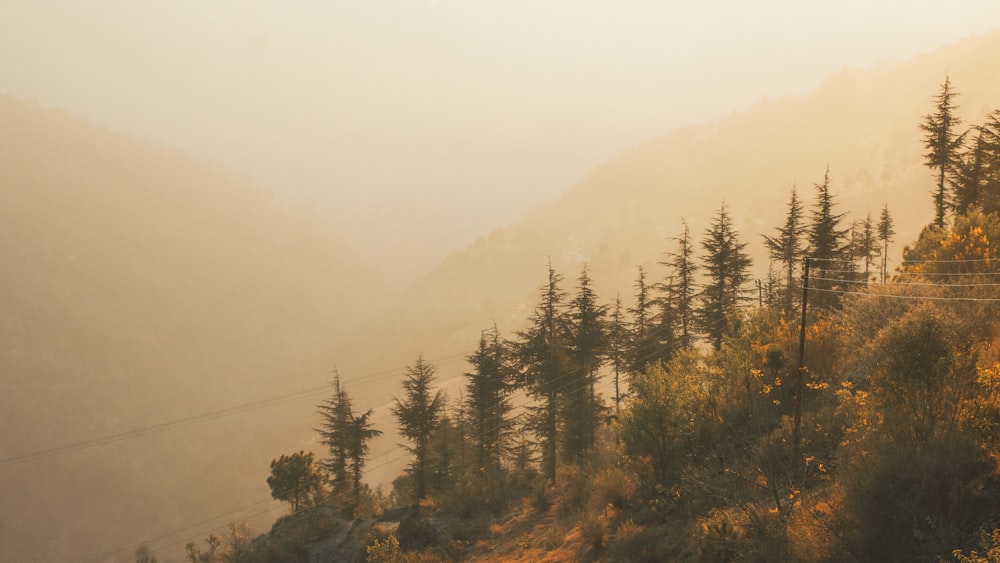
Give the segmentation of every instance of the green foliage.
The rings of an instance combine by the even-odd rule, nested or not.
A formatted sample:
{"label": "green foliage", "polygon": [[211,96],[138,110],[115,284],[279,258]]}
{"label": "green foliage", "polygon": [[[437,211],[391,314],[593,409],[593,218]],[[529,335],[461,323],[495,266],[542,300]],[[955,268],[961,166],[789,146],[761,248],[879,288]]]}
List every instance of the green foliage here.
{"label": "green foliage", "polygon": [[563,422],[563,445],[567,463],[580,463],[595,444],[597,432],[605,410],[596,392],[600,368],[604,361],[608,345],[608,336],[605,329],[606,307],[598,304],[587,269],[585,267],[580,275],[578,293],[571,303],[569,313],[570,320],[569,333],[570,355],[572,367],[565,375],[563,399],[561,403],[560,416]]}
{"label": "green foliage", "polygon": [[366,561],[369,563],[405,563],[406,559],[395,536],[390,535],[383,540],[375,539],[371,545],[366,548]]}
{"label": "green foliage", "polygon": [[995,529],[990,533],[982,532],[982,538],[981,545],[983,552],[972,550],[967,554],[960,549],[954,550],[952,554],[957,563],[1000,563],[1000,530]]}
{"label": "green foliage", "polygon": [[[955,217],[952,228],[942,228],[932,225],[925,227],[916,242],[904,248],[905,272],[917,274],[966,273],[986,273],[1000,271],[1000,239],[1000,216],[994,214],[986,215],[976,209],[968,214]],[[934,280],[946,283],[948,280]]]}
{"label": "green foliage", "polygon": [[435,373],[434,365],[425,362],[421,355],[412,366],[408,366],[403,384],[404,390],[404,399],[396,399],[392,411],[399,424],[400,434],[411,443],[405,448],[415,457],[409,469],[414,479],[414,500],[418,502],[426,496],[428,488],[430,445],[432,434],[439,427],[444,407],[444,397],[440,390],[432,393],[431,387]]}
{"label": "green foliage", "polygon": [[927,151],[924,155],[926,166],[936,171],[938,184],[934,194],[935,215],[934,224],[939,228],[944,228],[947,203],[946,180],[959,162],[959,157],[964,141],[965,133],[957,133],[962,120],[956,114],[958,107],[953,100],[959,95],[951,88],[950,79],[946,76],[945,81],[941,84],[939,93],[934,97],[935,111],[925,116],[920,128],[925,134],[923,139],[924,147]]}
{"label": "green foliage", "polygon": [[210,534],[205,541],[208,547],[207,551],[201,551],[195,542],[188,542],[185,547],[187,560],[191,563],[215,563],[223,561],[224,554],[218,551],[221,545],[221,539],[215,534]]}
{"label": "green foliage", "polygon": [[352,514],[361,502],[363,468],[368,456],[370,440],[381,435],[382,431],[372,428],[372,409],[360,414],[353,413],[351,401],[337,374],[333,382],[334,392],[332,397],[319,406],[322,421],[319,430],[322,444],[328,447],[329,457],[321,463],[331,482],[336,500],[341,502],[345,513]]}
{"label": "green foliage", "polygon": [[503,457],[510,449],[512,425],[509,417],[512,406],[509,397],[514,389],[515,372],[511,364],[511,351],[509,345],[503,341],[495,325],[492,330],[483,332],[476,352],[467,358],[473,369],[466,374],[466,398],[465,403],[468,413],[468,433],[476,452],[477,467],[490,479],[492,485],[500,485],[493,480],[499,474]]}
{"label": "green foliage", "polygon": [[869,377],[873,397],[878,404],[887,429],[895,433],[905,433],[908,440],[925,441],[938,432],[951,432],[956,428],[961,401],[971,393],[976,374],[974,358],[964,343],[932,311],[920,307],[888,325],[875,343],[874,369]]}
{"label": "green foliage", "polygon": [[157,559],[146,544],[144,543],[138,546],[134,553],[135,559],[135,563],[157,563]]}
{"label": "green foliage", "polygon": [[548,269],[548,282],[540,289],[541,301],[531,315],[531,325],[527,330],[519,332],[515,348],[521,379],[528,393],[539,401],[539,405],[531,407],[527,427],[541,442],[541,463],[543,476],[552,481],[555,477],[557,462],[557,449],[559,434],[559,405],[567,387],[565,378],[573,370],[570,343],[570,327],[563,308],[563,302],[567,294],[559,287],[563,277],[554,271],[550,262]]}
{"label": "green foliage", "polygon": [[293,512],[297,512],[314,499],[315,495],[322,490],[322,477],[314,462],[314,453],[302,451],[289,455],[283,455],[271,462],[271,475],[266,479],[271,491],[272,498],[290,503]]}
{"label": "green foliage", "polygon": [[328,450],[328,456],[319,463],[329,477],[334,494],[346,493],[350,488],[350,477],[348,473],[348,466],[350,457],[347,450],[350,442],[348,431],[352,416],[352,409],[351,400],[341,385],[339,373],[335,372],[335,376],[332,383],[333,392],[331,397],[317,407],[322,418],[321,426],[316,430],[320,435],[320,441]]}
{"label": "green foliage", "polygon": [[893,221],[889,212],[887,203],[882,209],[877,227],[878,237],[881,242],[881,247],[880,254],[882,258],[881,271],[881,280],[884,284],[887,280],[888,245],[893,239],[895,233]]}
{"label": "green foliage", "polygon": [[[845,291],[851,289],[850,284],[843,280],[851,280],[850,276],[842,273],[854,271],[854,263],[848,237],[849,229],[840,227],[845,214],[834,212],[835,203],[830,184],[830,170],[828,166],[822,184],[814,184],[818,196],[812,211],[808,235],[809,241],[808,255],[814,259],[814,277],[829,278],[821,283],[817,280],[813,282],[813,286],[825,291],[810,293],[810,306],[821,309],[832,308],[840,302],[838,294],[829,292]],[[815,275],[830,273],[835,275]]]}
{"label": "green foliage", "polygon": [[679,331],[676,337],[678,349],[689,350],[693,348],[695,341],[696,299],[698,288],[695,281],[697,265],[694,259],[694,247],[686,220],[682,220],[683,230],[674,240],[677,244],[676,251],[668,254],[668,260],[660,264],[669,268],[668,282],[665,286],[668,301],[664,308],[664,316],[671,315],[671,320]]}
{"label": "green foliage", "polygon": [[748,290],[746,284],[750,277],[751,260],[745,251],[746,243],[740,242],[738,234],[733,225],[731,217],[724,204],[704,234],[701,244],[705,252],[702,264],[707,280],[702,289],[701,296],[701,305],[698,317],[700,326],[715,349],[720,347],[727,325],[729,316],[735,314],[741,305],[748,300]]}
{"label": "green foliage", "polygon": [[774,237],[764,235],[764,241],[771,260],[778,262],[783,265],[785,273],[785,281],[782,293],[781,303],[785,311],[789,313],[793,310],[798,294],[798,289],[795,277],[795,272],[805,255],[803,219],[804,210],[795,188],[793,187],[788,205],[788,211],[784,225],[778,228],[778,234]]}
{"label": "green foliage", "polygon": [[709,400],[702,359],[698,353],[693,351],[679,354],[666,365],[656,364],[649,366],[645,372],[634,374],[631,381],[632,393],[620,415],[619,423],[620,433],[625,451],[630,456],[649,459],[655,481],[661,484],[668,484],[676,477],[683,462],[685,449],[691,447],[703,420],[703,413]]}
{"label": "green foliage", "polygon": [[851,234],[851,253],[853,257],[861,261],[864,267],[863,274],[863,279],[866,283],[870,281],[870,270],[876,259],[880,255],[881,251],[876,234],[876,228],[872,221],[869,213],[864,220],[857,221],[852,225]]}
{"label": "green foliage", "polygon": [[609,347],[608,354],[614,375],[615,388],[614,397],[616,414],[620,405],[623,392],[622,387],[622,379],[629,369],[627,360],[630,336],[623,315],[621,298],[617,297],[614,306],[611,311],[611,315],[608,330]]}

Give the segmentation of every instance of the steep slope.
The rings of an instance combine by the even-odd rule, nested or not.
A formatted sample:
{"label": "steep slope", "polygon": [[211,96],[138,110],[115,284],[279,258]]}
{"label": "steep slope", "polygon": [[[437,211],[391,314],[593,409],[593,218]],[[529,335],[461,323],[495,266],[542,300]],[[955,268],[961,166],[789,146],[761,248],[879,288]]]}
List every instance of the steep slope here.
{"label": "steep slope", "polygon": [[[329,226],[307,212],[286,208],[215,166],[141,140],[122,137],[87,121],[6,97],[0,97],[0,376],[0,461],[325,384],[332,364],[331,350],[355,321],[374,281],[359,257],[335,238]],[[316,395],[249,413],[52,456],[0,465],[0,544],[6,560],[32,561],[78,560],[138,541],[265,497],[268,460],[297,446],[284,435],[312,426]]]}
{"label": "steep slope", "polygon": [[[966,123],[981,123],[987,113],[1000,107],[1000,69],[991,63],[1000,51],[1000,32],[971,38],[900,64],[863,71],[843,70],[826,79],[812,94],[764,101],[710,125],[687,127],[628,151],[594,170],[588,179],[548,206],[539,208],[517,225],[501,229],[450,257],[433,273],[415,283],[392,310],[393,319],[378,326],[396,329],[387,337],[413,357],[420,350],[441,355],[471,349],[480,331],[495,320],[506,333],[521,327],[536,298],[534,289],[543,283],[547,256],[566,278],[565,288],[571,291],[584,262],[588,264],[599,295],[608,302],[618,294],[630,304],[636,265],[644,264],[652,282],[661,281],[663,253],[675,249],[670,237],[679,234],[685,217],[696,241],[724,201],[754,257],[757,276],[765,276],[768,262],[760,239],[782,223],[793,184],[808,205],[814,198],[813,182],[821,182],[827,165],[831,168],[832,187],[841,211],[849,212],[848,220],[861,219],[870,212],[875,220],[886,202],[897,224],[897,241],[910,241],[932,217],[933,174],[922,164],[919,120],[932,110],[931,99],[947,73],[962,96],[957,100]],[[899,258],[901,242],[890,248],[890,263]]]}

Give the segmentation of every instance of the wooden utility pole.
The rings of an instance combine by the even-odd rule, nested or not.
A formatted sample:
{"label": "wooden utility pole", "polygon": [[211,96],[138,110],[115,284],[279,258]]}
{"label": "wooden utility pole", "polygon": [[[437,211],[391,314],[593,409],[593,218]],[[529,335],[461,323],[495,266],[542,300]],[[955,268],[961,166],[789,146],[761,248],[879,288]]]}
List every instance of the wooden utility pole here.
{"label": "wooden utility pole", "polygon": [[800,333],[797,376],[794,395],[794,422],[792,439],[793,443],[793,454],[797,457],[800,439],[801,409],[805,378],[805,364],[804,360],[805,346],[807,301],[808,293],[810,260],[807,256],[804,260],[804,270],[802,303]]}

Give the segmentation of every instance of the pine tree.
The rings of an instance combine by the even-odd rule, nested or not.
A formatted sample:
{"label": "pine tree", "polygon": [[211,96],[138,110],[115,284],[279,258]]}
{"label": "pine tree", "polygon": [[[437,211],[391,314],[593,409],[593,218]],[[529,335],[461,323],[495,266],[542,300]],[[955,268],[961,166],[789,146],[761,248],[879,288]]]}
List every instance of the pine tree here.
{"label": "pine tree", "polygon": [[854,264],[848,237],[849,229],[840,228],[840,223],[846,215],[834,213],[835,202],[830,190],[830,171],[828,166],[822,184],[813,184],[817,192],[817,197],[812,214],[812,222],[809,229],[809,255],[815,262],[821,275],[816,278],[827,278],[821,284],[817,282],[816,287],[821,290],[810,297],[810,302],[820,308],[829,308],[835,306],[839,301],[837,291],[848,291],[848,282],[853,279]]}
{"label": "pine tree", "polygon": [[862,261],[864,268],[863,274],[865,283],[869,283],[869,278],[871,265],[875,263],[875,259],[879,257],[880,253],[880,246],[875,231],[875,227],[872,222],[870,213],[864,220],[858,220],[852,225],[851,238],[851,243],[853,256]]}
{"label": "pine tree", "polygon": [[935,216],[934,224],[941,228],[945,227],[945,217],[947,205],[946,181],[959,161],[959,156],[964,140],[965,133],[958,134],[957,130],[962,121],[956,114],[958,107],[953,100],[959,95],[951,87],[950,80],[947,76],[938,93],[934,98],[935,112],[924,116],[920,129],[925,133],[923,143],[928,152],[923,155],[927,166],[936,171],[938,184],[934,194]]}
{"label": "pine tree", "polygon": [[989,163],[987,147],[987,143],[984,138],[982,129],[979,129],[975,138],[968,150],[963,153],[956,163],[950,181],[952,196],[949,203],[956,215],[965,215],[975,208],[983,207],[985,195],[988,191],[988,183],[989,179],[988,168]]}
{"label": "pine tree", "polygon": [[745,251],[746,243],[741,243],[724,204],[718,214],[706,231],[702,240],[702,246],[705,252],[702,265],[708,279],[701,293],[701,307],[699,313],[699,322],[704,332],[715,349],[720,349],[723,336],[726,330],[729,316],[736,312],[741,304],[747,300],[748,291],[745,285],[750,278],[749,271],[751,264],[749,256]]}
{"label": "pine tree", "polygon": [[805,231],[803,223],[803,217],[804,209],[801,202],[798,198],[796,188],[793,186],[788,206],[788,211],[784,225],[778,228],[778,234],[774,238],[764,235],[765,243],[771,259],[782,264],[786,275],[783,296],[782,305],[786,314],[790,314],[793,310],[798,293],[795,274],[796,268],[804,257],[805,252],[804,239]]}
{"label": "pine tree", "polygon": [[697,266],[694,260],[694,247],[686,220],[682,220],[683,229],[680,235],[673,237],[677,244],[677,251],[668,254],[668,261],[661,263],[669,268],[671,280],[666,286],[666,290],[672,315],[672,319],[680,329],[677,339],[677,347],[682,350],[691,350],[694,346],[694,323],[696,307],[697,288],[695,284],[695,277]]}
{"label": "pine tree", "polygon": [[319,406],[322,422],[317,431],[320,435],[322,444],[327,447],[329,454],[328,458],[320,462],[320,467],[327,474],[332,486],[332,491],[337,498],[345,499],[349,491],[354,503],[343,502],[343,507],[348,515],[359,505],[362,486],[363,468],[368,456],[370,440],[381,435],[381,431],[374,429],[371,421],[372,409],[358,415],[353,412],[351,401],[340,380],[339,373],[335,373],[333,384],[334,392],[330,398]]}
{"label": "pine tree", "polygon": [[596,394],[596,386],[600,368],[607,354],[608,338],[605,328],[606,307],[598,304],[596,295],[592,288],[588,271],[585,266],[578,280],[578,293],[570,304],[570,350],[573,367],[568,374],[562,412],[564,431],[563,443],[567,461],[575,463],[582,461],[584,454],[593,449],[603,410]]}
{"label": "pine tree", "polygon": [[984,175],[982,201],[981,207],[984,214],[1000,213],[1000,110],[995,110],[989,115],[986,123],[979,128],[983,142],[985,155],[984,160]]}
{"label": "pine tree", "polygon": [[563,277],[554,271],[550,261],[548,268],[548,282],[541,289],[541,301],[531,315],[531,325],[527,330],[519,332],[516,353],[521,370],[524,384],[529,394],[539,402],[538,406],[531,408],[528,429],[540,440],[542,457],[542,474],[547,479],[554,480],[557,465],[558,421],[558,408],[560,400],[566,388],[565,379],[571,368],[568,327],[563,309],[563,302],[567,294],[559,287]]}
{"label": "pine tree", "polygon": [[887,204],[884,204],[877,227],[879,240],[881,240],[882,245],[881,252],[882,261],[881,274],[881,282],[886,284],[887,277],[888,244],[892,241],[895,234],[893,222],[890,215]]}
{"label": "pine tree", "polygon": [[349,424],[347,428],[347,436],[348,446],[346,450],[348,456],[351,479],[353,501],[352,509],[356,509],[360,505],[361,493],[363,488],[362,479],[364,466],[368,458],[370,448],[369,443],[372,439],[382,435],[381,431],[373,428],[372,415],[374,410],[370,409],[358,415],[351,414]]}
{"label": "pine tree", "polygon": [[332,492],[337,495],[346,493],[350,488],[351,481],[348,469],[350,460],[349,447],[349,428],[352,416],[352,408],[351,401],[341,384],[339,373],[335,369],[334,378],[332,383],[333,391],[331,397],[318,406],[321,417],[321,426],[315,430],[320,434],[320,442],[327,448],[328,456],[320,462],[320,466],[328,476],[332,487]]}
{"label": "pine tree", "polygon": [[653,300],[650,293],[651,287],[646,281],[646,271],[641,265],[637,266],[638,276],[634,284],[636,305],[628,310],[632,317],[631,330],[630,371],[641,371],[649,362],[648,358],[650,341],[650,332],[652,321],[652,312]]}
{"label": "pine tree", "polygon": [[617,414],[622,397],[621,386],[621,378],[628,370],[627,351],[629,347],[629,333],[625,323],[623,312],[623,307],[620,296],[616,296],[615,306],[611,309],[611,316],[608,330],[609,346],[609,359],[613,368],[615,387],[615,409]]}
{"label": "pine tree", "polygon": [[392,411],[398,422],[401,436],[411,443],[403,446],[415,457],[409,468],[414,484],[414,501],[417,503],[426,497],[428,488],[428,465],[431,436],[440,424],[444,406],[444,398],[440,390],[432,393],[431,387],[435,373],[434,365],[424,361],[421,355],[413,365],[407,367],[403,383],[404,391],[404,399],[396,398]]}
{"label": "pine tree", "polygon": [[513,389],[512,370],[509,364],[509,351],[495,324],[492,329],[482,333],[476,352],[467,358],[473,369],[465,375],[467,379],[465,404],[468,410],[469,431],[476,453],[478,466],[489,475],[499,473],[502,455],[509,440],[511,406],[509,396]]}

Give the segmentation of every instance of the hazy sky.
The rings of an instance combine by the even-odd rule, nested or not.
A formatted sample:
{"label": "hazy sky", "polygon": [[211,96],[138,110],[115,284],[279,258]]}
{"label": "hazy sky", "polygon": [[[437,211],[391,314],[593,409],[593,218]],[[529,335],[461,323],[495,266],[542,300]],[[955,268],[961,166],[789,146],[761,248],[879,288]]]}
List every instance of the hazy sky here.
{"label": "hazy sky", "polygon": [[350,228],[382,232],[382,247],[390,248],[400,229],[426,224],[426,231],[408,237],[407,245],[435,257],[563,192],[606,158],[682,124],[716,119],[765,97],[806,92],[843,65],[859,69],[901,60],[972,34],[1000,27],[1000,1],[759,1],[755,2],[591,1],[438,1],[92,0],[0,0],[0,91],[80,113],[120,131],[156,140],[220,162],[251,177],[260,186],[331,209]]}

